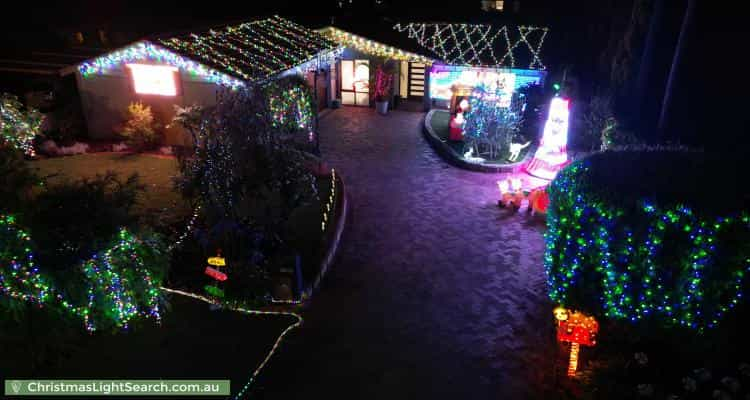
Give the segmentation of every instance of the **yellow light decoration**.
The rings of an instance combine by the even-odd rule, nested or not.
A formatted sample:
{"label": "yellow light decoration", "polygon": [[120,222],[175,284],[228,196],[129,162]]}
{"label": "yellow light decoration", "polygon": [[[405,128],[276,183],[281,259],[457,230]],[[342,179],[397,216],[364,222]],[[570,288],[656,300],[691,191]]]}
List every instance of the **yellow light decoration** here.
{"label": "yellow light decoration", "polygon": [[576,343],[572,343],[571,346],[569,362],[567,373],[568,377],[574,377],[577,370],[578,361],[578,357],[580,349],[580,344]]}
{"label": "yellow light decoration", "polygon": [[318,30],[322,35],[332,40],[340,45],[354,48],[365,53],[375,56],[389,58],[401,61],[407,61],[429,65],[433,64],[435,60],[418,54],[409,52],[371,40],[365,38],[331,26]]}

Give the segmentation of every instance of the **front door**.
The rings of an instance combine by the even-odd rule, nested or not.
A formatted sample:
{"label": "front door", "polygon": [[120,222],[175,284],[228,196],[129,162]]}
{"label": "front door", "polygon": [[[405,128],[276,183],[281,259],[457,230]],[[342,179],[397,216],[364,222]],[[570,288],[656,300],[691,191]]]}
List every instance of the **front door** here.
{"label": "front door", "polygon": [[425,92],[425,64],[409,62],[408,89],[408,93],[409,99],[422,100]]}

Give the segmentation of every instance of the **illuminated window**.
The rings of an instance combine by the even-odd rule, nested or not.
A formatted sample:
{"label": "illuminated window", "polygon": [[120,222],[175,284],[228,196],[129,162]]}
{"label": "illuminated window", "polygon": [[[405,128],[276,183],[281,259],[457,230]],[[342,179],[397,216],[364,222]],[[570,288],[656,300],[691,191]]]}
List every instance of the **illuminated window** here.
{"label": "illuminated window", "polygon": [[499,1],[495,1],[495,3],[494,8],[498,11],[502,11],[504,8],[504,1],[500,0]]}
{"label": "illuminated window", "polygon": [[160,65],[134,64],[127,64],[132,76],[134,91],[139,94],[149,94],[165,96],[177,96],[177,73],[178,69],[176,67]]}

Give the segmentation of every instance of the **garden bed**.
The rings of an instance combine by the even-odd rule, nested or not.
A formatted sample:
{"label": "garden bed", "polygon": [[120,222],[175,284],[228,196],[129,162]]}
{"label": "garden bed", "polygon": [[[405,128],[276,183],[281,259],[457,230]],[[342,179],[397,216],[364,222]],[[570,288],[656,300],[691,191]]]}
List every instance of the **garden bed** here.
{"label": "garden bed", "polygon": [[447,161],[456,166],[467,169],[482,172],[517,172],[521,170],[524,165],[530,161],[533,156],[535,149],[534,145],[529,146],[522,150],[519,158],[521,161],[510,163],[506,161],[508,154],[504,154],[495,161],[489,160],[481,162],[473,162],[464,158],[465,151],[463,142],[458,142],[449,140],[449,128],[450,112],[442,110],[431,110],[425,117],[423,132],[428,141],[438,153]]}

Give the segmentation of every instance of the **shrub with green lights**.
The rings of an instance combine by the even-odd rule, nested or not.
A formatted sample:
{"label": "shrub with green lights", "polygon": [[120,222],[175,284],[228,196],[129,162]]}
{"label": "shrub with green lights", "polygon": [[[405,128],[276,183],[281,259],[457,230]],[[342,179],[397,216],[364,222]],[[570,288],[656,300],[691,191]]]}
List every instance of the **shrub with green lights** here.
{"label": "shrub with green lights", "polygon": [[0,306],[4,309],[14,309],[20,304],[31,304],[67,315],[79,320],[88,332],[128,329],[133,322],[143,318],[152,318],[158,322],[161,317],[162,301],[159,288],[167,266],[167,257],[159,250],[158,237],[147,235],[141,238],[135,236],[125,229],[121,230],[105,249],[94,253],[86,260],[79,263],[75,269],[66,271],[65,276],[58,276],[38,265],[34,253],[35,244],[30,234],[19,226],[14,215],[0,215]]}
{"label": "shrub with green lights", "polygon": [[545,259],[551,299],[566,306],[584,310],[603,317],[633,321],[656,320],[666,325],[680,325],[701,330],[713,327],[742,300],[748,289],[746,276],[750,271],[750,217],[747,211],[747,189],[733,160],[695,152],[657,151],[599,153],[575,163],[561,172],[549,187],[550,201]]}

